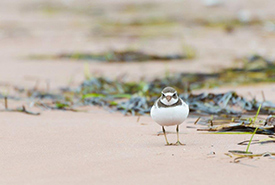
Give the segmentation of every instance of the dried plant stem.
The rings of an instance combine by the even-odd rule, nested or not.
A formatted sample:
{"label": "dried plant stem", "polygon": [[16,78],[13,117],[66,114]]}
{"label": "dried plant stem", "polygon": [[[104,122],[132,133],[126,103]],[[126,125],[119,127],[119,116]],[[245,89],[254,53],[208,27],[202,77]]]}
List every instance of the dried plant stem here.
{"label": "dried plant stem", "polygon": [[266,101],[264,91],[261,91],[264,103]]}
{"label": "dried plant stem", "polygon": [[198,117],[196,121],[193,123],[196,125],[200,119],[202,117]]}
{"label": "dried plant stem", "polygon": [[5,102],[5,108],[7,111],[8,107],[8,98],[6,97],[4,98]]}

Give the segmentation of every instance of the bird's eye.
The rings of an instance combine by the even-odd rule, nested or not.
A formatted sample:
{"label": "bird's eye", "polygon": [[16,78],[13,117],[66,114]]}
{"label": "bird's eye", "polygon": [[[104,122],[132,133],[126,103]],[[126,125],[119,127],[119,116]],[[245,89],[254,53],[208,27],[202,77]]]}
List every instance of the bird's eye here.
{"label": "bird's eye", "polygon": [[162,96],[165,97],[165,96],[162,92]]}
{"label": "bird's eye", "polygon": [[176,92],[174,95],[173,93],[173,97],[176,97]]}

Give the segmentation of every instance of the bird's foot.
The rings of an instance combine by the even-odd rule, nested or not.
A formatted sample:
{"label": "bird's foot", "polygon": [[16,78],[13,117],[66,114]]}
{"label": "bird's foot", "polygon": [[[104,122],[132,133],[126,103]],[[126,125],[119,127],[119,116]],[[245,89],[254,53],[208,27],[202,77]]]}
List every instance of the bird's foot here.
{"label": "bird's foot", "polygon": [[165,146],[170,146],[174,144],[172,143],[167,142]]}
{"label": "bird's foot", "polygon": [[186,145],[184,144],[179,141],[178,141],[174,144],[172,145],[178,145],[176,146],[181,145]]}

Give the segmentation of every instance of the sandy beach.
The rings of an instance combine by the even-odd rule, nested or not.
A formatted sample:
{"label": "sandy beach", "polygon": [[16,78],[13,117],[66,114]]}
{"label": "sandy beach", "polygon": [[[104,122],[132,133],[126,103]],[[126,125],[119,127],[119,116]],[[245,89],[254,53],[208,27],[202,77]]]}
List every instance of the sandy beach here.
{"label": "sandy beach", "polygon": [[[236,143],[249,139],[250,135],[230,135],[200,134],[194,129],[184,127],[193,125],[193,119],[189,119],[182,125],[180,138],[187,146],[164,146],[164,137],[156,134],[162,129],[148,117],[142,117],[138,123],[136,117],[126,117],[118,113],[106,113],[106,111],[96,109],[89,113],[45,112],[39,117],[34,117],[22,114],[1,113],[1,180],[1,184],[111,184],[183,184],[257,184],[262,183],[271,185],[274,179],[273,173],[274,161],[268,157],[259,159],[244,159],[239,164],[231,163],[232,159],[223,154],[229,150],[244,150],[245,146],[238,146]],[[270,151],[272,145],[251,146],[251,150],[257,153]],[[176,142],[176,134],[169,134],[168,137],[171,142]],[[256,136],[255,139],[262,139],[267,136]],[[172,127],[167,130],[173,131]],[[215,155],[210,154],[215,151]]]}
{"label": "sandy beach", "polygon": [[[225,155],[229,150],[245,150],[246,146],[237,145],[239,142],[250,139],[251,135],[211,134],[197,131],[202,125],[194,123],[198,116],[191,114],[180,128],[180,139],[186,146],[165,146],[164,135],[158,135],[162,128],[148,116],[125,116],[119,112],[110,112],[100,107],[87,107],[88,112],[80,112],[41,110],[30,106],[28,101],[9,100],[10,107],[25,105],[30,110],[41,112],[40,116],[33,116],[20,113],[0,112],[0,185],[38,185],[47,184],[56,185],[67,184],[179,184],[196,185],[211,184],[215,185],[226,184],[246,184],[253,185],[274,183],[275,160],[270,157],[243,159],[238,163],[232,163],[233,159]],[[218,29],[191,27],[175,27],[167,37],[140,39],[135,38],[136,31],[118,37],[94,35],[99,26],[97,14],[81,13],[71,7],[85,7],[86,1],[41,1],[33,2],[29,0],[14,1],[2,0],[0,4],[0,93],[8,92],[12,95],[14,86],[32,88],[39,80],[38,89],[46,89],[49,81],[50,90],[54,91],[65,86],[76,87],[85,79],[84,74],[85,62],[66,59],[59,60],[45,59],[47,60],[29,59],[28,56],[38,54],[55,54],[74,51],[91,52],[100,52],[110,49],[138,48],[153,53],[178,53],[182,48],[182,42],[195,48],[198,52],[198,57],[193,60],[163,62],[159,61],[151,62],[115,63],[87,62],[92,75],[100,75],[114,79],[124,74],[127,81],[143,79],[148,80],[163,76],[168,69],[170,73],[183,72],[212,72],[233,65],[235,57],[243,56],[256,51],[274,57],[275,32],[267,32],[256,26],[235,29],[234,34],[228,34]],[[193,16],[202,17],[210,12],[216,15],[225,10],[224,16],[231,17],[241,9],[249,10],[253,16],[260,16],[271,20],[275,19],[273,0],[255,1],[225,1],[223,6],[206,8],[201,2],[186,1],[181,10],[176,1],[169,4],[159,0],[160,10],[167,10],[168,15],[186,10],[182,13],[186,20]],[[258,84],[254,85],[224,87],[213,89],[202,89],[194,92],[225,92],[233,90],[244,96],[255,96],[259,101],[263,98],[261,92],[263,91],[267,100],[274,102],[275,84]],[[113,16],[120,20],[126,15],[118,11],[121,5],[135,3],[147,3],[143,1],[104,1],[88,2],[90,7],[103,11],[107,21]],[[274,143],[251,145],[250,150],[256,153],[275,152]],[[168,127],[168,139],[172,142],[176,141],[175,127]],[[266,135],[255,135],[254,139],[265,139]],[[4,100],[0,99],[0,108],[4,109]],[[53,10],[48,8],[56,4],[57,8]],[[108,34],[100,30],[100,34]],[[151,15],[149,10],[144,13]],[[176,9],[171,10],[167,6]]]}

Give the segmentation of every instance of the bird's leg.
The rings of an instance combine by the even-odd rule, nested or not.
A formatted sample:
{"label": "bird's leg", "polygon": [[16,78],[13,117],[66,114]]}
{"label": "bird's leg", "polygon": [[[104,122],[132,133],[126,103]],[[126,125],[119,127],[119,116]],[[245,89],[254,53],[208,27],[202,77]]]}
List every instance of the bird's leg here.
{"label": "bird's leg", "polygon": [[162,126],[162,128],[166,142],[167,144],[165,145],[171,145],[171,143],[169,143],[167,138],[164,126]]}
{"label": "bird's leg", "polygon": [[176,128],[177,134],[177,143],[176,141],[175,145],[186,145],[182,143],[181,143],[179,139],[179,126],[178,124]]}

